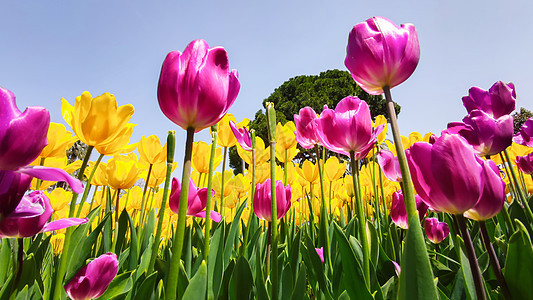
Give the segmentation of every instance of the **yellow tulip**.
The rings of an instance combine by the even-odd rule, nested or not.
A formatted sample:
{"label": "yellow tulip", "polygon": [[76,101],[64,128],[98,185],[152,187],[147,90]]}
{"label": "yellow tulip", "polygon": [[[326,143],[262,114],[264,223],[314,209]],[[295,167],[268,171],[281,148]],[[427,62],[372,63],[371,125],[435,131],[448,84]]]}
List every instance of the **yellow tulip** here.
{"label": "yellow tulip", "polygon": [[105,146],[126,135],[131,135],[131,129],[136,125],[128,123],[134,112],[134,107],[130,104],[118,107],[114,95],[109,93],[105,93],[93,99],[89,92],[83,92],[82,95],[76,98],[74,106],[70,105],[63,97],[61,109],[64,119],[71,127],[78,138],[84,143],[91,146],[98,147]]}
{"label": "yellow tulip", "polygon": [[[290,121],[283,125],[279,122],[276,126],[276,148],[288,149],[295,147],[297,143],[295,135],[296,128],[293,121]],[[276,149],[276,153],[278,150]]]}
{"label": "yellow tulip", "polygon": [[[77,170],[81,167],[82,161],[78,160],[68,165],[68,160],[66,156],[62,157],[50,157],[45,160],[43,166],[63,169],[70,174]],[[44,190],[57,183],[56,181],[42,181],[39,189]],[[31,189],[36,190],[36,186],[38,179],[33,177],[31,184]],[[39,165],[38,159],[33,162],[29,165]]]}
{"label": "yellow tulip", "polygon": [[39,157],[41,158],[56,157],[66,157],[66,151],[71,148],[74,143],[77,139],[77,137],[73,136],[71,132],[67,131],[64,125],[58,123],[50,122],[50,124],[47,135],[48,143],[43,149]]}
{"label": "yellow tulip", "polygon": [[[255,143],[255,161],[257,166],[270,160],[270,146],[265,148],[265,143],[261,138],[256,136]],[[252,165],[252,156],[251,151],[246,151],[237,143],[237,150],[238,154],[248,165]]]}
{"label": "yellow tulip", "polygon": [[133,153],[131,153],[127,156],[121,155],[116,155],[107,162],[106,170],[108,182],[109,186],[114,189],[128,189],[132,187],[139,177],[139,175],[142,171],[137,160],[137,156]]}
{"label": "yellow tulip", "polygon": [[270,177],[270,164],[265,162],[266,163],[262,163],[256,166],[255,173],[255,180],[256,184],[263,183],[266,179]]}
{"label": "yellow tulip", "polygon": [[241,122],[237,123],[236,118],[230,113],[228,113],[219,121],[217,131],[217,144],[221,147],[231,147],[236,145],[237,141],[229,125],[230,120],[237,124],[237,128],[247,127],[250,121],[249,119],[245,118]]}
{"label": "yellow tulip", "polygon": [[[233,171],[231,170],[226,170],[224,173],[224,197],[226,197],[230,195],[233,190]],[[216,173],[213,177],[213,183],[212,187],[215,192],[215,196],[219,198],[220,200],[221,196],[222,178],[222,173],[218,172],[216,172]]]}
{"label": "yellow tulip", "polygon": [[405,147],[405,144],[404,147],[407,148],[411,147],[414,143],[419,142],[421,142],[425,140],[419,132],[413,132],[409,134],[409,143],[408,147]]}
{"label": "yellow tulip", "polygon": [[346,162],[342,162],[342,163],[337,159],[338,158],[333,156],[329,158],[325,161],[324,168],[324,174],[327,180],[331,182],[336,180],[340,178],[346,171]]}
{"label": "yellow tulip", "polygon": [[139,210],[141,209],[142,205],[142,198],[143,190],[141,187],[137,186],[133,186],[128,192],[127,196],[129,200],[126,207],[128,211]]}
{"label": "yellow tulip", "polygon": [[376,118],[375,122],[372,122],[373,126],[374,129],[380,125],[385,125],[383,130],[377,137],[377,143],[380,144],[385,140],[387,133],[387,126],[388,128],[387,119],[382,115],[377,115]]}
{"label": "yellow tulip", "polygon": [[245,176],[241,173],[237,174],[237,176],[236,174],[231,183],[232,185],[232,189],[238,194],[238,198],[241,198],[245,196],[248,191],[250,191],[250,187],[251,181],[250,183],[249,177]]}
{"label": "yellow tulip", "polygon": [[319,173],[318,166],[307,160],[305,160],[301,168],[296,168],[297,171],[300,176],[301,177],[305,179],[308,183],[314,183],[318,182],[319,177]]}
{"label": "yellow tulip", "polygon": [[288,149],[276,146],[276,158],[282,163],[284,163],[291,162],[296,155],[299,151],[295,144],[295,146]]}
{"label": "yellow tulip", "polygon": [[353,184],[353,177],[350,175],[346,175],[343,179],[343,185],[345,189],[346,193],[349,198],[351,198],[355,196]]}
{"label": "yellow tulip", "polygon": [[138,147],[138,143],[128,144],[130,140],[131,136],[133,132],[133,127],[128,128],[124,134],[118,137],[110,143],[105,145],[98,145],[94,147],[100,154],[107,155],[124,154],[129,153],[133,151]]}
{"label": "yellow tulip", "polygon": [[[155,188],[159,186],[165,181],[166,177],[166,161],[162,162],[155,163],[152,167],[152,172],[148,183],[148,187]],[[146,178],[147,176],[147,170],[146,170],[141,173],[140,177],[142,178]],[[173,162],[171,173],[177,168],[177,162]]]}
{"label": "yellow tulip", "polygon": [[[98,165],[97,169],[91,181],[91,185],[98,186],[104,186],[108,185],[107,180],[106,163],[102,162],[101,161]],[[89,178],[95,164],[95,162],[89,162],[89,163],[85,171],[85,175],[88,179]]]}
{"label": "yellow tulip", "polygon": [[57,233],[51,236],[50,242],[54,251],[55,254],[59,254],[63,249],[63,247],[65,235],[61,233]]}
{"label": "yellow tulip", "polygon": [[432,132],[429,132],[425,134],[423,140],[424,141],[429,143],[430,139],[433,134]]}
{"label": "yellow tulip", "polygon": [[159,138],[155,135],[151,135],[147,137],[143,135],[138,145],[138,153],[139,151],[141,161],[145,162],[152,165],[157,163],[164,162],[166,163],[167,150],[167,146],[166,142],[162,148],[161,143]]}
{"label": "yellow tulip", "polygon": [[45,192],[45,193],[48,197],[50,199],[50,203],[54,211],[58,211],[61,210],[68,205],[72,197],[72,192],[65,191],[63,188],[57,187],[59,188],[55,188],[51,193]]}
{"label": "yellow tulip", "polygon": [[[197,171],[204,174],[209,172],[209,167],[211,148],[211,144],[208,144],[202,141],[193,143],[192,160],[192,167]],[[222,154],[221,156],[222,149],[217,148],[215,153],[214,168],[217,168],[220,164],[222,160]]]}

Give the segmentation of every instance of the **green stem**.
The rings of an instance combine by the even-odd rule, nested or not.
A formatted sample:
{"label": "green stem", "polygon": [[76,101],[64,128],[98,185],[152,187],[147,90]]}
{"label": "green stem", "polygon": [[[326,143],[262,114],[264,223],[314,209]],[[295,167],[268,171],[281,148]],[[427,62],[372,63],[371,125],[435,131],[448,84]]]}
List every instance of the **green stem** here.
{"label": "green stem", "polygon": [[252,165],[251,164],[252,171],[251,192],[248,198],[248,202],[250,206],[248,222],[245,233],[243,245],[241,249],[241,255],[245,256],[250,232],[250,228],[254,221],[256,217],[253,208],[253,204],[255,193],[255,131],[253,130],[251,131],[252,151],[251,149]]}
{"label": "green stem", "polygon": [[115,212],[115,225],[113,237],[112,246],[112,252],[115,252],[115,249],[118,236],[118,232],[119,214],[119,205],[120,195],[121,189],[117,189],[116,193]]}
{"label": "green stem", "polygon": [[527,216],[529,222],[533,224],[533,214],[530,208],[527,197],[526,197],[524,192],[520,186],[520,183],[519,183],[511,161],[507,150],[504,150],[505,157],[507,161],[507,164],[509,168],[512,178],[514,182],[514,186],[516,187],[517,192],[521,198],[522,204],[525,208],[526,212],[526,218]]}
{"label": "green stem", "polygon": [[[150,177],[152,172],[153,164],[150,164],[149,167],[143,190],[142,200],[141,205],[141,212],[139,221],[141,225],[142,224],[144,223],[145,210],[146,194]],[[140,231],[142,226],[139,226],[138,229],[137,235],[140,236]]]}
{"label": "green stem", "polygon": [[490,237],[489,236],[485,225],[485,221],[479,221],[480,230],[483,242],[488,253],[490,262],[501,288],[505,299],[512,299],[507,285],[504,277],[502,273],[500,265],[493,247],[490,241]]}
{"label": "green stem", "polygon": [[[315,146],[315,151],[317,156],[317,160],[316,162],[319,169],[319,174],[321,195],[320,226],[322,233],[320,236],[321,241],[325,251],[324,252],[330,272],[330,275],[332,275],[333,267],[331,260],[329,236],[328,223],[328,216],[326,210],[325,196],[324,189],[324,184],[323,165],[321,164],[319,147],[317,143]],[[330,213],[331,211],[331,205],[330,207]]]}
{"label": "green stem", "polygon": [[23,262],[24,246],[24,242],[23,238],[17,238],[17,243],[18,247],[17,252],[16,266],[17,266],[13,284],[12,287],[12,292],[16,291],[18,285],[21,278],[23,267]]}
{"label": "green stem", "polygon": [[354,159],[356,158],[353,149],[350,153],[350,160],[351,166],[354,191],[356,201],[358,221],[359,223],[359,230],[360,240],[362,245],[363,257],[363,274],[365,279],[365,283],[369,291],[370,289],[370,253],[368,239],[366,232],[366,219],[364,211],[359,183],[359,176],[358,161]]}
{"label": "green stem", "polygon": [[187,210],[189,189],[188,189],[191,170],[191,162],[193,143],[195,130],[192,126],[187,129],[187,134],[184,160],[182,178],[181,182],[182,186],[180,196],[180,201],[178,211],[178,219],[177,226],[175,230],[175,239],[172,248],[172,253],[166,287],[166,293],[167,300],[174,300],[177,296],[177,290],[179,275],[180,262],[183,249]]}
{"label": "green stem", "polygon": [[225,176],[225,164],[227,156],[227,147],[224,147],[224,151],[222,164],[221,183],[221,194],[220,198],[221,212],[222,216],[224,216],[224,204],[223,206],[224,198],[224,194]]}
{"label": "green stem", "polygon": [[89,177],[80,202],[78,209],[76,213],[76,217],[79,217],[80,214],[83,206],[89,193],[91,186],[91,184],[92,180],[101,161],[104,156],[104,154],[100,154],[91,172]]}
{"label": "green stem", "polygon": [[[212,143],[211,147],[209,167],[208,176],[207,190],[206,209],[205,232],[204,257],[205,261],[208,262],[209,246],[210,235],[211,225],[211,216],[210,216],[212,200],[212,181],[214,169],[215,154],[216,154],[217,129],[218,125],[211,126],[212,138]],[[208,286],[208,293],[212,290]],[[212,299],[215,295],[210,295]]]}
{"label": "green stem", "polygon": [[[61,297],[62,293],[64,293],[63,284],[64,277],[66,272],[67,265],[67,261],[70,257],[69,252],[70,243],[70,239],[74,229],[74,227],[69,227],[66,231],[64,242],[63,250],[60,256],[55,279],[55,284],[53,289],[50,295],[50,299],[57,299]],[[84,173],[86,167],[90,157],[91,153],[95,146],[88,146],[82,165],[77,176],[78,181],[83,179]],[[75,207],[78,194],[73,191],[69,211],[69,217],[73,217],[75,212]]]}
{"label": "green stem", "polygon": [[464,217],[461,215],[455,215],[462,236],[465,244],[465,247],[469,262],[476,291],[477,299],[480,300],[485,300],[486,298],[481,272],[478,264],[477,259],[473,245],[468,231]]}

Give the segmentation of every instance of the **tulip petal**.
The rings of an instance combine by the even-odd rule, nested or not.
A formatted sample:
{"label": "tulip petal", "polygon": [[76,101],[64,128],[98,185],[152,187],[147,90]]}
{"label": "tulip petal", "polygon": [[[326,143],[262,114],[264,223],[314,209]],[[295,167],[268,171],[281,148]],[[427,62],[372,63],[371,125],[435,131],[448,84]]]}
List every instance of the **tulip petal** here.
{"label": "tulip petal", "polygon": [[46,224],[41,231],[42,232],[46,232],[53,231],[69,227],[87,223],[89,219],[85,218],[63,218],[65,219],[60,219]]}
{"label": "tulip petal", "polygon": [[61,169],[39,166],[30,166],[19,169],[19,172],[44,180],[49,181],[62,181],[67,182],[74,192],[79,194],[83,192],[83,184],[77,179],[73,177]]}

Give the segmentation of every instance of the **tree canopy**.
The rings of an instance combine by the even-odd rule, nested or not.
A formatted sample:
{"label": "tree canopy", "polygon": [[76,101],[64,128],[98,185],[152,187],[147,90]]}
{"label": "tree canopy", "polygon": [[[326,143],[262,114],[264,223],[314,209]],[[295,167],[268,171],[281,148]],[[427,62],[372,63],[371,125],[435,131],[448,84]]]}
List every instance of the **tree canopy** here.
{"label": "tree canopy", "polygon": [[[369,94],[362,90],[354,81],[349,72],[334,69],[322,72],[318,75],[302,75],[291,78],[275,89],[273,93],[267,98],[263,100],[263,107],[269,102],[273,103],[276,110],[276,116],[277,122],[285,123],[294,120],[294,115],[299,113],[300,109],[307,106],[313,108],[315,112],[320,113],[325,105],[330,108],[334,109],[338,102],[347,96],[356,96],[368,103],[373,118],[380,114],[387,116],[386,109],[386,101],[381,95],[375,96]],[[255,119],[250,121],[249,128],[256,130],[256,135],[260,137],[267,143],[268,139],[266,117],[263,109],[261,109],[255,113]],[[230,166],[235,170],[242,171],[242,161],[238,156],[236,149],[230,149]],[[399,114],[400,110],[400,106],[395,104],[396,113]]]}

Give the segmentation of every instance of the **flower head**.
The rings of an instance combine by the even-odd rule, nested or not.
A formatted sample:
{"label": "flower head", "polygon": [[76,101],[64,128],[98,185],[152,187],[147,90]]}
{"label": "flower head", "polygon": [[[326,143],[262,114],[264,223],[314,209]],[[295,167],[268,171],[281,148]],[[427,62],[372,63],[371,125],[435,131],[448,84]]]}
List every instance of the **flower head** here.
{"label": "flower head", "polygon": [[251,151],[252,149],[252,144],[250,132],[248,130],[245,126],[239,127],[234,122],[230,120],[229,125],[237,142],[238,142],[241,148],[246,151]]}
{"label": "flower head", "polygon": [[[257,184],[255,193],[254,198],[254,212],[258,218],[268,221],[272,221],[271,200],[271,179],[267,178],[263,183]],[[280,180],[276,180],[276,192],[277,214],[277,219],[283,218],[289,209],[291,205],[291,189],[288,184],[285,188]]]}
{"label": "flower head", "polygon": [[296,127],[295,136],[297,141],[303,148],[308,149],[312,148],[319,143],[317,116],[314,110],[310,107],[301,108],[298,115],[294,114],[294,122]]}
{"label": "flower head", "polygon": [[517,156],[516,159],[516,164],[519,169],[525,174],[533,174],[533,152],[523,156]]}
{"label": "flower head", "polygon": [[529,118],[529,119],[525,121],[520,130],[515,136],[514,134],[513,140],[515,143],[530,147],[533,147],[533,118]]}
{"label": "flower head", "polygon": [[426,218],[425,223],[424,221],[424,226],[426,234],[429,240],[435,244],[437,244],[441,242],[448,236],[450,231],[449,230],[448,224],[444,222],[439,222],[438,219],[434,218]]}
{"label": "flower head", "polygon": [[469,95],[462,98],[463,104],[469,113],[476,109],[481,110],[490,115],[496,119],[509,114],[514,111],[515,108],[516,96],[514,84],[510,83],[506,84],[502,81],[498,81],[488,90],[484,90],[478,87],[472,87],[469,91]]}
{"label": "flower head", "polygon": [[[392,204],[390,214],[392,221],[399,227],[407,230],[409,226],[408,222],[406,209],[403,197],[403,194],[401,190],[393,193],[392,200]],[[415,199],[418,213],[420,221],[423,219],[428,209],[428,207],[424,202],[420,196],[415,195]]]}
{"label": "flower head", "polygon": [[[196,217],[205,218],[206,216],[207,188],[197,188],[193,181],[191,177],[189,182],[189,186],[187,208],[187,215]],[[176,214],[178,214],[179,208],[180,198],[182,186],[179,180],[173,177],[171,192],[169,199],[169,205],[172,211]],[[217,222],[221,222],[221,215],[215,211],[211,211],[210,215],[213,221]],[[214,192],[212,189],[212,195]]]}
{"label": "flower head", "polygon": [[65,290],[71,299],[76,300],[94,299],[100,297],[106,290],[111,282],[115,277],[118,271],[119,264],[116,254],[112,253],[106,253],[95,259],[78,271],[70,282],[65,285]]}

